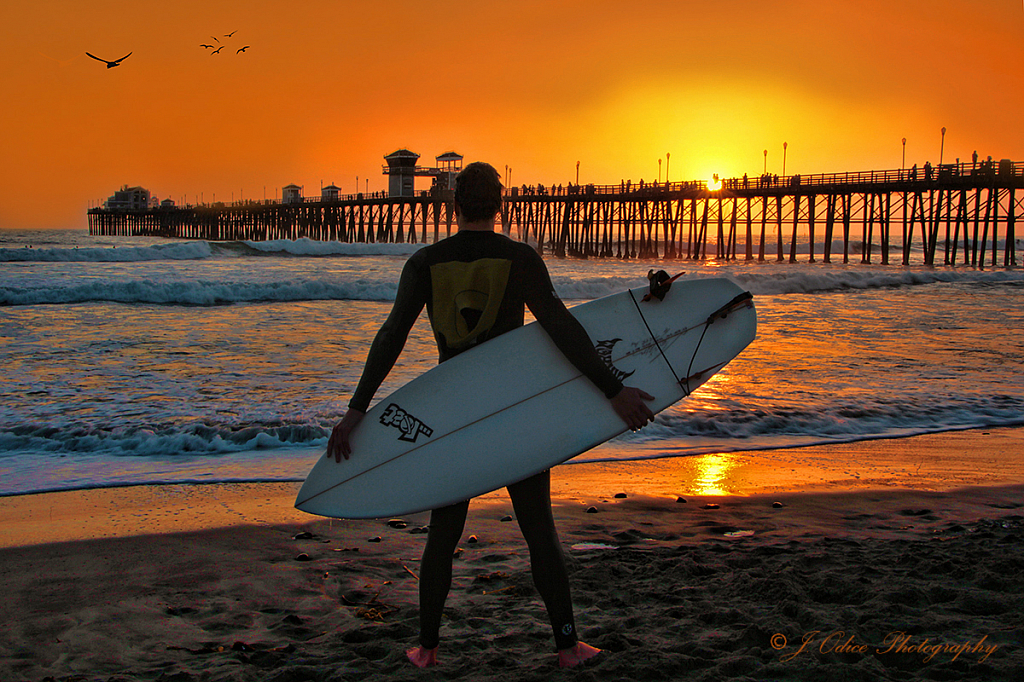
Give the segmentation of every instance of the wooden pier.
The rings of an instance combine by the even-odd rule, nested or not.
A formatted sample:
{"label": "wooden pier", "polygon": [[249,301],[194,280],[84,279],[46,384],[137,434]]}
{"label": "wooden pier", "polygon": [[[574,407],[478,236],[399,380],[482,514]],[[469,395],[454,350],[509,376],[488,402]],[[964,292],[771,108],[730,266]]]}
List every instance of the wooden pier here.
{"label": "wooden pier", "polygon": [[[1024,164],[1005,161],[951,164],[931,168],[727,179],[714,188],[703,182],[569,186],[565,187],[522,186],[507,189],[501,219],[504,232],[557,257],[643,259],[749,260],[966,265],[976,267],[1016,267],[1016,221],[1024,212]],[[307,198],[290,202],[247,202],[134,210],[91,209],[88,213],[90,235],[145,235],[210,241],[296,239],[348,242],[427,243],[451,234],[455,228],[451,192],[435,190],[408,197],[357,194],[328,200]]]}

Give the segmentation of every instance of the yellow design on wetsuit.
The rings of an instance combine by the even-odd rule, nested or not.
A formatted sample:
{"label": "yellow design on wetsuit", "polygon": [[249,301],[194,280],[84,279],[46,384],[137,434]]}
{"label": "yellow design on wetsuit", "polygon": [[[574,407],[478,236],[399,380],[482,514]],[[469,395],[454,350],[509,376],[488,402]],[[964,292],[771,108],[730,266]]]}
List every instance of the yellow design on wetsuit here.
{"label": "yellow design on wetsuit", "polygon": [[448,347],[454,350],[462,350],[478,342],[494,325],[506,290],[511,269],[511,261],[504,259],[485,259],[468,262],[450,261],[430,266],[432,289],[432,324],[436,332],[443,335]]}

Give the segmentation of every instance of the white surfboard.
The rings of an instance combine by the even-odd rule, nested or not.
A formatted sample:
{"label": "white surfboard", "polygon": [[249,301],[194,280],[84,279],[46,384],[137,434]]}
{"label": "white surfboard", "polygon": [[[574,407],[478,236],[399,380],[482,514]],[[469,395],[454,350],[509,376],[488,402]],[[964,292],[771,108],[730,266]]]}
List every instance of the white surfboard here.
{"label": "white surfboard", "polygon": [[[296,507],[309,513],[339,518],[372,518],[396,516],[445,506],[506,486],[565,461],[623,432],[627,428],[603,394],[561,354],[539,324],[533,323],[489,341],[429,370],[372,407],[351,437],[352,457],[339,463],[324,456],[317,461],[297,495]],[[629,290],[571,308],[601,353],[627,385],[638,387],[655,396],[649,407],[656,413],[687,396],[741,352],[756,336],[756,316],[750,295],[728,279],[677,280],[662,300],[643,301],[647,288]]]}

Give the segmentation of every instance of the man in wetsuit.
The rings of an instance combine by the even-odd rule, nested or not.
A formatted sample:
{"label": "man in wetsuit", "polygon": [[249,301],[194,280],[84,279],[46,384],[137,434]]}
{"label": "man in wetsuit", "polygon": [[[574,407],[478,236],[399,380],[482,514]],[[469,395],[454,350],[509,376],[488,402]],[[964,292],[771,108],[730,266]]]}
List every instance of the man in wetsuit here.
{"label": "man in wetsuit", "polygon": [[[349,438],[365,414],[375,393],[394,365],[419,314],[426,307],[442,361],[523,324],[526,305],[567,358],[607,396],[615,410],[630,429],[639,429],[654,417],[645,401],[653,397],[633,387],[624,387],[599,356],[588,334],[555,295],[548,271],[535,249],[493,231],[502,200],[500,176],[492,166],[481,162],[468,165],[456,178],[455,207],[458,233],[416,252],[404,266],[392,311],[372,343],[363,373],[344,417],[332,432],[325,455],[340,462],[352,454]],[[551,510],[549,470],[508,486],[516,517],[528,545],[534,582],[545,604],[554,633],[560,666],[572,667],[598,654],[600,650],[577,640],[568,577]],[[453,556],[464,528],[469,500],[432,511],[420,576],[420,645],[406,652],[411,662],[420,667],[435,666],[442,612],[451,584]]]}

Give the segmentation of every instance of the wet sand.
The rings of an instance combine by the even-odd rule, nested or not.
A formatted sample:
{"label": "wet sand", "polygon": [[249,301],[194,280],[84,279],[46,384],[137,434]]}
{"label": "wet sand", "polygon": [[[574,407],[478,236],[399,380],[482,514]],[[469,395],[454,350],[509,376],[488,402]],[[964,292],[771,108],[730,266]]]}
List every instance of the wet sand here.
{"label": "wet sand", "polygon": [[553,471],[555,513],[572,576],[578,626],[584,639],[606,652],[584,671],[557,673],[545,614],[530,580],[528,557],[505,494],[495,492],[474,502],[458,558],[442,636],[441,670],[427,673],[408,666],[402,651],[415,640],[418,561],[428,515],[412,515],[397,529],[384,520],[341,521],[309,516],[291,508],[297,484],[150,486],[0,498],[0,620],[0,680],[192,680],[533,679],[558,674],[584,679],[793,680],[1017,680],[1024,660],[1024,429],[998,429],[865,443],[629,463],[562,466]]}

